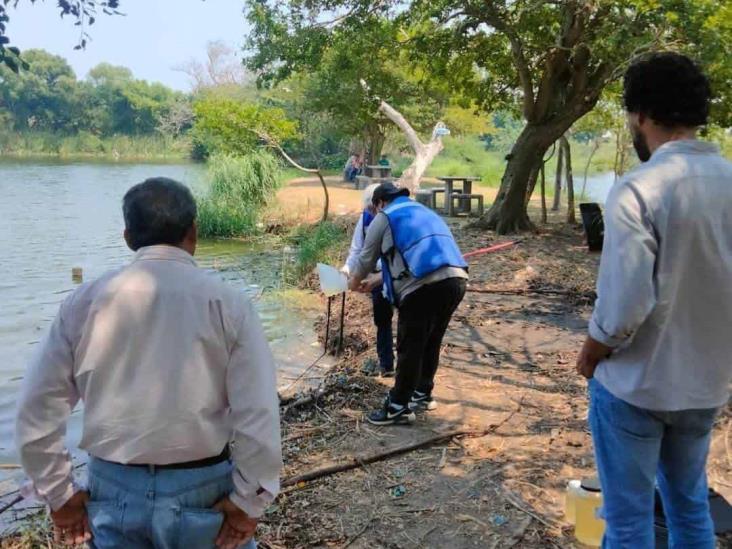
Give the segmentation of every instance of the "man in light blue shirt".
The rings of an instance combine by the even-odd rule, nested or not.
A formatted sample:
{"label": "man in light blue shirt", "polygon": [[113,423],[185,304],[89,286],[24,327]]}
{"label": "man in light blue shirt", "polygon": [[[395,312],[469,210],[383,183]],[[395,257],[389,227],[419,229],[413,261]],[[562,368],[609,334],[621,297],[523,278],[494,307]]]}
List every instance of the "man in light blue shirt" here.
{"label": "man in light blue shirt", "polygon": [[711,96],[708,80],[691,60],[678,54],[662,52],[631,65],[624,81],[624,102],[635,147],[642,164],[615,184],[605,204],[605,240],[598,282],[598,296],[587,339],[578,359],[577,370],[590,380],[590,420],[607,524],[603,548],[654,548],[654,494],[656,485],[661,493],[672,547],[714,549],[714,533],[708,505],[706,463],[714,419],[718,408],[728,403],[732,366],[732,164],[723,158],[716,146],[696,140],[697,128],[706,124]]}

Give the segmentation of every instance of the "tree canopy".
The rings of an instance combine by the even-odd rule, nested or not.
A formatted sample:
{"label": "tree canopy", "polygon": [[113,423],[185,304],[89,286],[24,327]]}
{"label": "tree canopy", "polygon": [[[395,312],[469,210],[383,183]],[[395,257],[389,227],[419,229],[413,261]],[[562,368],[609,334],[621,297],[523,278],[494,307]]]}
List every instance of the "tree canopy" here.
{"label": "tree canopy", "polygon": [[[358,16],[345,19],[339,24],[325,21],[311,25],[286,3],[248,0],[248,17],[252,27],[247,46],[249,55],[246,59],[247,66],[257,73],[259,84],[267,88],[295,77],[301,79],[305,101],[310,111],[328,115],[347,136],[361,136],[373,160],[380,152],[392,123],[378,111],[378,97],[387,101],[406,115],[417,129],[430,132],[451,96],[437,81],[425,78],[409,63],[402,45],[402,28],[398,23],[380,16],[377,10],[363,8]],[[360,83],[361,79],[368,83],[368,92]]]}
{"label": "tree canopy", "polygon": [[[523,117],[525,126],[510,154],[498,198],[483,220],[481,225],[507,232],[530,227],[526,206],[545,151],[598,102],[606,85],[620,78],[633,57],[652,51],[671,48],[686,51],[702,63],[718,86],[713,119],[729,126],[730,35],[730,0],[697,0],[689,3],[676,0],[505,0],[487,3],[481,0],[385,0],[378,2],[362,0],[248,0],[249,16],[254,26],[250,62],[266,79],[279,79],[295,70],[311,69],[332,58],[340,61],[332,65],[339,70],[323,83],[341,88],[348,86],[352,71],[340,69],[354,59],[357,73],[369,75],[375,88],[382,77],[384,91],[375,92],[386,98],[395,86],[383,72],[372,74],[373,66],[380,66],[378,44],[362,44],[375,36],[389,47],[386,61],[404,67],[407,78],[417,81],[421,90],[442,89],[471,102],[483,111],[509,110]],[[423,93],[420,104],[429,105],[427,93]],[[378,29],[389,29],[385,36]]]}
{"label": "tree canopy", "polygon": [[85,80],[78,80],[72,69],[64,59],[41,50],[28,50],[22,55],[29,67],[16,74],[8,67],[0,66],[0,112],[4,112],[14,130],[36,129],[69,134],[81,130],[103,136],[117,134],[138,135],[151,134],[157,130],[161,120],[185,96],[162,85],[135,79],[129,69],[103,63],[93,68]]}
{"label": "tree canopy", "polygon": [[[86,47],[89,37],[88,28],[94,25],[100,13],[107,15],[121,15],[119,9],[121,0],[56,0],[57,8],[62,18],[68,16],[79,30],[79,38],[75,49],[82,49]],[[22,58],[20,50],[12,44],[7,32],[10,20],[9,7],[15,7],[23,0],[0,0],[0,65],[4,65],[12,71],[17,73],[20,68],[27,68],[27,61]],[[35,4],[37,0],[27,0]]]}
{"label": "tree canopy", "polygon": [[195,156],[206,157],[213,152],[220,152],[226,154],[242,155],[250,153],[265,136],[280,142],[295,138],[297,134],[297,124],[287,118],[286,113],[280,108],[266,107],[253,103],[246,103],[226,97],[217,97],[213,96],[198,101],[194,104],[195,124],[193,129],[194,137]]}

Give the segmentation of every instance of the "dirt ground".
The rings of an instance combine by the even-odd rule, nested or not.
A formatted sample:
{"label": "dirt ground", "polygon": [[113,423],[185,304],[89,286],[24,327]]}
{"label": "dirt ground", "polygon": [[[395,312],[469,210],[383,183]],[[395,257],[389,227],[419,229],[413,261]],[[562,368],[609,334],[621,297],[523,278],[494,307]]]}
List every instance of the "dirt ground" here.
{"label": "dirt ground", "polygon": [[[322,215],[324,202],[324,195],[319,179],[310,177],[292,179],[278,193],[276,202],[270,209],[267,216],[270,223],[288,224],[318,221]],[[355,190],[353,184],[345,182],[340,176],[325,176],[330,198],[330,211],[332,215],[341,216],[359,212],[363,209],[362,202],[362,190]],[[474,192],[485,195],[487,204],[495,197],[496,189],[476,186]],[[424,182],[428,185],[437,181],[426,177]]]}
{"label": "dirt ground", "polygon": [[[553,228],[523,237],[521,244],[507,251],[471,259],[471,280],[468,292],[447,333],[435,394],[440,408],[420,415],[415,425],[377,428],[364,422],[364,413],[379,405],[392,381],[365,377],[358,371],[366,358],[374,355],[369,303],[363,296],[348,296],[346,325],[346,357],[323,385],[323,394],[312,403],[283,407],[283,434],[287,480],[330,464],[370,461],[368,457],[456,430],[475,433],[450,438],[426,447],[316,480],[288,485],[261,525],[261,547],[280,548],[320,547],[387,548],[510,548],[578,547],[563,516],[563,492],[568,480],[593,474],[592,446],[586,420],[587,409],[586,382],[574,373],[574,363],[589,317],[599,256],[586,253],[580,230],[552,224]],[[709,466],[711,485],[732,502],[732,457],[729,450],[730,410],[717,423]],[[491,233],[468,231],[454,227],[464,253],[494,243]]]}

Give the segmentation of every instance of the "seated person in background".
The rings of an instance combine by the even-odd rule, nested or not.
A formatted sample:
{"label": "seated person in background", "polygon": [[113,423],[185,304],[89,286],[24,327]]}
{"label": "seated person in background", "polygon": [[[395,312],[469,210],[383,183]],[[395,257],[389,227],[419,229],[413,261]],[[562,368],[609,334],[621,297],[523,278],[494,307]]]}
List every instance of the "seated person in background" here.
{"label": "seated person in background", "polygon": [[344,177],[345,181],[349,182],[353,182],[356,176],[362,174],[362,163],[361,156],[355,153],[349,157],[349,158],[344,169]]}
{"label": "seated person in background", "polygon": [[[371,290],[373,309],[373,318],[377,331],[377,353],[379,360],[379,373],[385,377],[392,377],[394,373],[394,361],[392,323],[393,313],[392,305],[383,294],[383,284],[379,283]],[[380,185],[372,184],[364,190],[363,197],[364,209],[355,229],[348,257],[341,271],[348,276],[356,269],[359,256],[363,247],[367,231],[377,212],[372,203],[373,192]],[[380,274],[372,274],[371,276],[380,277]],[[377,270],[380,270],[380,265],[377,265]]]}
{"label": "seated person in background", "polygon": [[352,173],[356,156],[355,154],[350,155],[344,167],[343,176],[344,180],[350,182],[352,181]]}
{"label": "seated person in background", "polygon": [[388,167],[390,166],[390,162],[386,154],[382,154],[378,162],[378,165]]}

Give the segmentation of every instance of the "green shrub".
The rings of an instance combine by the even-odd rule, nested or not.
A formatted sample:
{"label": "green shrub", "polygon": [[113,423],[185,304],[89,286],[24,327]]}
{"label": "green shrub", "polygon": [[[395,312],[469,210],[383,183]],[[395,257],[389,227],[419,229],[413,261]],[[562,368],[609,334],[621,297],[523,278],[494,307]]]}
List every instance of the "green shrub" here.
{"label": "green shrub", "polygon": [[297,248],[294,265],[289,277],[291,282],[296,283],[303,280],[315,267],[317,263],[336,263],[340,258],[340,253],[349,237],[348,226],[331,222],[325,222],[314,225],[299,226],[291,237],[293,243]]}
{"label": "green shrub", "polygon": [[210,184],[208,193],[198,198],[198,226],[200,235],[205,238],[246,236],[255,233],[262,209],[273,200],[282,180],[278,161],[266,151],[259,150],[242,157],[223,155],[212,156],[208,163]]}

